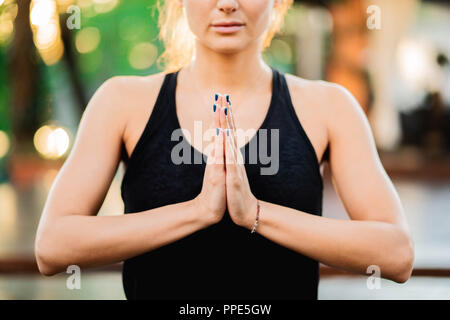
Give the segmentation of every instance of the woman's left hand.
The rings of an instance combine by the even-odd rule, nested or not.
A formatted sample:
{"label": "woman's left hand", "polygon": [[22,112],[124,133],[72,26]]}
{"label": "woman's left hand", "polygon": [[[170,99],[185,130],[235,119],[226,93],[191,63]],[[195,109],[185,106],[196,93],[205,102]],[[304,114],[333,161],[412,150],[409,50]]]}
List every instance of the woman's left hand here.
{"label": "woman's left hand", "polygon": [[224,132],[225,136],[225,152],[226,174],[226,184],[227,206],[231,219],[236,224],[251,230],[256,217],[257,205],[257,198],[252,194],[246,173],[242,155],[237,145],[236,130],[235,124],[230,104],[227,105],[227,115],[221,114],[220,121],[225,123],[228,129]]}

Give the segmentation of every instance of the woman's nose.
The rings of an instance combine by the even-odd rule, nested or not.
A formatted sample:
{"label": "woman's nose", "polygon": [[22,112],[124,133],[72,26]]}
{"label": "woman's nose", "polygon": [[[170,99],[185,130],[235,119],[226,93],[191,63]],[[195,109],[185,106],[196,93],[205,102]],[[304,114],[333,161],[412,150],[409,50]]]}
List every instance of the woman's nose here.
{"label": "woman's nose", "polygon": [[238,1],[236,0],[219,0],[217,4],[218,9],[227,13],[231,12],[236,11],[239,5]]}

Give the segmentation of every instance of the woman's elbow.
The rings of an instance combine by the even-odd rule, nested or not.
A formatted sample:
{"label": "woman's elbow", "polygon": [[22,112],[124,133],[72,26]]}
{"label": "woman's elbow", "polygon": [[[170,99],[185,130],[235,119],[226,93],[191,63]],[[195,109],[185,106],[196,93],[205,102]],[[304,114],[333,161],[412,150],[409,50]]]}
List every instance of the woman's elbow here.
{"label": "woman's elbow", "polygon": [[59,268],[54,262],[54,256],[51,252],[51,248],[45,243],[45,239],[40,238],[42,239],[36,240],[34,250],[36,262],[39,271],[42,275],[47,276],[51,276],[56,274],[60,272]]}
{"label": "woman's elbow", "polygon": [[46,276],[52,276],[58,273],[55,268],[54,268],[50,265],[44,262],[38,258],[36,258],[37,266],[40,274]]}
{"label": "woman's elbow", "polygon": [[396,260],[394,274],[393,272],[392,280],[398,283],[405,283],[411,276],[413,270],[414,260],[414,246],[413,241],[409,234],[405,231],[401,231],[402,235],[402,241],[398,246],[398,250],[394,259]]}

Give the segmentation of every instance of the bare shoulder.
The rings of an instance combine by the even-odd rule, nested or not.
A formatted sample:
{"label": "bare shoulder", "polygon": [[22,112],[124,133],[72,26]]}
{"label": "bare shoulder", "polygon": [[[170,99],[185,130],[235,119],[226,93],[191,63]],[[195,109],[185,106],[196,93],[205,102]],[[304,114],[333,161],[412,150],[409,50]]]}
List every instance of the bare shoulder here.
{"label": "bare shoulder", "polygon": [[108,79],[102,83],[93,96],[88,106],[87,110],[95,108],[112,119],[121,129],[123,139],[126,140],[131,131],[130,127],[138,127],[142,126],[141,122],[147,119],[152,111],[165,75],[166,74],[162,72],[146,76],[115,76]]}
{"label": "bare shoulder", "polygon": [[157,94],[162,83],[165,73],[158,73],[147,76],[115,76],[108,79],[101,85],[97,91],[102,97],[110,102],[110,106],[122,109],[129,109],[142,103],[142,98],[150,98],[156,94]]}
{"label": "bare shoulder", "polygon": [[298,101],[298,103],[293,102],[295,109],[304,105],[326,126],[329,133],[334,129],[341,129],[352,125],[356,122],[360,123],[365,123],[367,119],[361,107],[353,95],[343,86],[336,83],[320,80],[310,80],[286,73],[286,77],[291,93],[292,99]]}
{"label": "bare shoulder", "polygon": [[339,84],[322,80],[310,80],[286,73],[286,78],[290,89],[293,94],[307,101],[311,105],[318,109],[317,111],[326,114],[331,114],[335,112],[339,113],[349,111],[348,109],[360,108],[359,104],[351,93],[343,86]]}

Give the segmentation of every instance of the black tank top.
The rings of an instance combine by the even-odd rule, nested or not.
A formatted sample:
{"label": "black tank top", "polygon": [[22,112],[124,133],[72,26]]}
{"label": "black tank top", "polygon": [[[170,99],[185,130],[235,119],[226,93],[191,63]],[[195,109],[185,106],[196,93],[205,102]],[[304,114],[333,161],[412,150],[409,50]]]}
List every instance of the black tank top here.
{"label": "black tank top", "polygon": [[[198,231],[169,244],[124,261],[122,278],[125,294],[128,299],[293,299],[317,299],[318,280],[319,276],[318,262],[237,225],[233,223],[226,211],[224,218],[218,223]],[[176,112],[175,95],[178,71],[166,74],[151,115],[141,136],[129,159],[123,146],[123,161],[128,165],[120,187],[126,215],[193,199],[200,193],[206,164],[203,158],[201,165],[193,161],[203,155],[187,141],[171,141],[171,133],[180,127]],[[296,209],[314,215],[321,215],[323,186],[319,163],[313,147],[295,113],[284,74],[271,66],[273,76],[271,103],[260,129],[279,129],[279,167],[276,174],[262,176],[259,169],[271,166],[260,161],[249,163],[249,142],[240,149],[245,156],[245,167],[252,193],[261,200]],[[191,164],[174,164],[171,159],[171,149],[181,142],[191,151]],[[271,144],[267,143],[267,154],[271,155]],[[249,140],[257,139],[256,135]]]}

